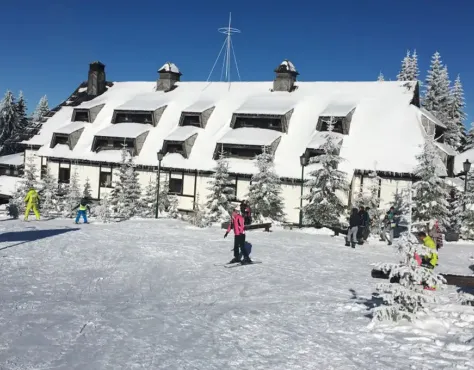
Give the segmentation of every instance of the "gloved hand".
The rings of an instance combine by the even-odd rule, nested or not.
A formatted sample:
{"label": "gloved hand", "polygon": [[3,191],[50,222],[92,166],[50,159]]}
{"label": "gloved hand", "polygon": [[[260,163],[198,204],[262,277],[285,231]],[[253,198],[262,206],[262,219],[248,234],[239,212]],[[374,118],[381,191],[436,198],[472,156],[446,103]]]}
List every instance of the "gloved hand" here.
{"label": "gloved hand", "polygon": [[226,232],[224,236],[225,239],[228,235],[228,232]]}

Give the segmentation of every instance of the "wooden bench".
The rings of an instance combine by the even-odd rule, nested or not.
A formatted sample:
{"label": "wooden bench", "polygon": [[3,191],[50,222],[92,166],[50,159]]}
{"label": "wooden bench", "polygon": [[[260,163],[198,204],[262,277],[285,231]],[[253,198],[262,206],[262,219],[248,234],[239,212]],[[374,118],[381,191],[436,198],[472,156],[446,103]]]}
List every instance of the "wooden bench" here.
{"label": "wooden bench", "polygon": [[[455,275],[451,274],[439,274],[446,279],[446,284],[455,286],[464,287],[474,287],[474,276]],[[373,278],[388,279],[389,274],[377,269],[372,269],[371,275]],[[400,282],[398,277],[393,277],[389,282],[394,283]]]}
{"label": "wooden bench", "polygon": [[[270,232],[270,229],[272,225],[271,223],[263,223],[259,224],[255,224],[245,225],[245,230],[250,230],[259,229],[263,228],[265,232]],[[229,225],[229,223],[227,222],[225,222],[221,224],[221,228],[223,229],[227,229]]]}

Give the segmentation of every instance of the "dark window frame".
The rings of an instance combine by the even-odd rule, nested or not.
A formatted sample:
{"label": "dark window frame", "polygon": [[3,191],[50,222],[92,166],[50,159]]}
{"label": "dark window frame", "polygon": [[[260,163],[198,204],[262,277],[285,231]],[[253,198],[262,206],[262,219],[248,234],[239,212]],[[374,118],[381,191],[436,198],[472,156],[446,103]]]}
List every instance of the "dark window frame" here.
{"label": "dark window frame", "polygon": [[132,123],[149,124],[153,125],[153,112],[117,112],[115,115],[114,120],[114,124],[125,123]]}
{"label": "dark window frame", "polygon": [[[71,173],[71,169],[69,168],[59,167],[58,176],[58,183],[61,184],[69,184],[70,182]],[[66,172],[67,176],[64,176],[63,173]]]}
{"label": "dark window frame", "polygon": [[58,144],[65,145],[69,145],[69,135],[63,134],[55,134],[55,146]]}
{"label": "dark window frame", "polygon": [[90,122],[90,114],[89,110],[80,110],[76,109],[73,114],[73,122]]}
{"label": "dark window frame", "polygon": [[[99,187],[104,188],[113,188],[113,174],[111,170],[110,172],[104,171],[100,171],[99,176]],[[110,182],[108,186],[104,180],[103,182],[103,178],[104,174],[106,176],[110,176]]]}
{"label": "dark window frame", "polygon": [[220,153],[221,147],[226,158],[250,159],[255,159],[256,156],[263,153],[263,149],[262,146],[246,146],[230,144],[226,144],[218,143],[219,150],[215,152],[214,159],[218,159]]}
{"label": "dark window frame", "polygon": [[[183,195],[184,183],[184,179],[183,177],[179,178],[171,177],[170,175],[168,183],[169,189],[169,194],[176,195]],[[174,186],[178,185],[177,187]],[[180,187],[179,185],[177,184],[180,184]]]}
{"label": "dark window frame", "polygon": [[[198,128],[202,127],[201,122],[201,114],[197,113],[196,114],[188,113],[183,113],[183,116],[182,121],[180,126],[187,126],[198,127]],[[197,119],[197,123],[196,121]]]}
{"label": "dark window frame", "polygon": [[180,154],[184,156],[185,154],[184,146],[184,142],[167,142],[166,145],[166,149],[165,154],[170,153],[176,153]]}
{"label": "dark window frame", "polygon": [[[332,117],[336,120],[335,121],[333,132],[344,134],[344,119],[347,117]],[[323,132],[328,132],[328,121],[332,118],[330,117],[321,117],[321,122],[319,126],[318,131]]]}
{"label": "dark window frame", "polygon": [[257,128],[273,130],[277,131],[282,132],[284,131],[283,124],[283,116],[268,116],[264,115],[258,116],[236,115],[235,120],[233,126],[234,129],[243,128]]}

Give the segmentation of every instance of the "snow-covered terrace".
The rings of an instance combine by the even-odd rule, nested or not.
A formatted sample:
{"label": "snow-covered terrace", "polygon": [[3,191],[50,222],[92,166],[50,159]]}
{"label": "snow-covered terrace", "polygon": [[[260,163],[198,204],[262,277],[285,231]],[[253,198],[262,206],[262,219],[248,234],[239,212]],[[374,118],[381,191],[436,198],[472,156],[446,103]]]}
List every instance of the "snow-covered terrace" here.
{"label": "snow-covered terrace", "polygon": [[[146,130],[150,130],[141,150],[135,161],[138,165],[157,166],[156,153],[173,132],[177,129],[182,112],[196,104],[200,110],[206,106],[201,102],[211,102],[215,108],[209,118],[205,129],[200,129],[188,160],[176,155],[167,155],[162,163],[163,167],[205,171],[212,170],[215,164],[213,157],[216,144],[225,140],[230,143],[240,143],[246,145],[265,145],[281,135],[275,155],[275,168],[281,177],[300,178],[299,158],[313,138],[319,116],[342,96],[353,98],[358,104],[352,118],[349,135],[345,135],[341,149],[344,160],[340,167],[350,173],[357,169],[388,171],[396,173],[410,173],[416,165],[415,155],[419,152],[424,139],[419,108],[409,104],[413,98],[414,82],[411,90],[396,82],[297,82],[297,89],[290,93],[272,92],[272,81],[260,82],[234,82],[230,84],[218,82],[178,82],[175,89],[166,93],[154,91],[157,82],[116,82],[102,95],[88,102],[91,106],[106,103],[92,125],[87,124],[77,144],[68,158],[80,160],[99,161],[99,153],[90,153],[94,136],[135,137]],[[271,132],[263,136],[250,129],[227,135],[232,129],[230,125],[234,114],[282,115],[293,109],[287,133]],[[134,129],[122,131],[129,123],[111,124],[114,110],[124,108],[134,110],[155,109],[167,104],[156,127],[141,124],[133,125]],[[71,121],[72,107],[63,107],[44,124],[39,134],[31,139],[28,144],[44,145],[50,143],[52,133]],[[230,166],[230,172],[249,174],[254,172],[253,161],[233,159]]]}

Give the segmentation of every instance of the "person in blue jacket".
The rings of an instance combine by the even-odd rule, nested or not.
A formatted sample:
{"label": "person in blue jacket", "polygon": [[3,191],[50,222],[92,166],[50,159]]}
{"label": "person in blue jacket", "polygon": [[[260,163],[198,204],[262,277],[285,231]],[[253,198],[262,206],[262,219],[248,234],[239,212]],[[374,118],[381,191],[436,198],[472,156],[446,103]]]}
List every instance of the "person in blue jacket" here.
{"label": "person in blue jacket", "polygon": [[90,212],[90,208],[88,204],[89,203],[84,197],[77,206],[73,208],[73,210],[78,209],[77,215],[75,221],[76,224],[78,224],[81,216],[83,217],[84,223],[88,223],[87,217],[86,210]]}

